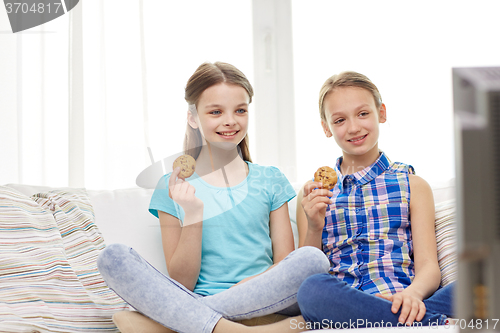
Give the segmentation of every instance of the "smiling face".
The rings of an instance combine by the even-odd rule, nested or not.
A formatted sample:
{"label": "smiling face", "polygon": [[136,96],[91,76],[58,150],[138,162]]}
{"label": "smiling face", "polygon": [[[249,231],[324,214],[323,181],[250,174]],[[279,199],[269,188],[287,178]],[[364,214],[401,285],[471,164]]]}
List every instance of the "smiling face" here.
{"label": "smiling face", "polygon": [[242,86],[231,84],[221,83],[212,86],[204,90],[200,97],[197,107],[197,116],[189,112],[188,117],[188,121],[191,127],[195,128],[199,128],[203,138],[211,144],[224,149],[232,149],[241,142],[247,133],[248,125],[248,114],[249,96],[246,90]]}
{"label": "smiling face", "polygon": [[328,93],[324,100],[326,123],[322,121],[323,128],[327,137],[333,136],[339,147],[343,150],[344,158],[356,159],[369,157],[371,159],[378,157],[379,123],[386,122],[386,113],[385,106],[383,103],[378,111],[374,98],[370,91],[357,87],[338,87]]}

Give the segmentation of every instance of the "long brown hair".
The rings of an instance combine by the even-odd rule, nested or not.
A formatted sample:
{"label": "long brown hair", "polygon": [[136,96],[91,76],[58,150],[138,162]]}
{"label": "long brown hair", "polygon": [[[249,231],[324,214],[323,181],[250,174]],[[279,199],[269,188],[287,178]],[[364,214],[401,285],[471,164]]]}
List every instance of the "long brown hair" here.
{"label": "long brown hair", "polygon": [[327,79],[321,88],[320,92],[319,101],[319,109],[321,120],[327,123],[324,106],[324,101],[327,95],[336,88],[341,87],[356,87],[363,88],[369,91],[373,95],[377,109],[378,111],[382,104],[382,99],[380,93],[378,89],[375,85],[369,78],[362,74],[356,72],[350,71],[346,71],[334,75]]}
{"label": "long brown hair", "polygon": [[[240,86],[247,91],[249,98],[249,103],[251,103],[253,95],[253,88],[244,74],[233,65],[221,62],[213,63],[202,63],[188,80],[185,90],[185,99],[190,107],[190,112],[196,112],[195,108],[191,108],[191,104],[197,107],[201,95],[206,89],[214,85],[222,83],[232,84]],[[196,160],[201,152],[203,142],[200,130],[192,128],[188,123],[183,146],[185,154],[189,154]],[[242,141],[238,145],[241,151],[242,157],[244,161],[252,162],[250,155],[248,134],[246,134]]]}

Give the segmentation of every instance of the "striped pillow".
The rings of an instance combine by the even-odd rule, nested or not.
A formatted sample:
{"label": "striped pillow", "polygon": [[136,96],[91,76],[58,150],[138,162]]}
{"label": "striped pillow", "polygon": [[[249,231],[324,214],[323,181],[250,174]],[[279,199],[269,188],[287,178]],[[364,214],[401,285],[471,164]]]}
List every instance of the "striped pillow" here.
{"label": "striped pillow", "polygon": [[441,285],[444,286],[456,280],[457,278],[457,257],[455,211],[455,200],[449,200],[436,204],[435,209],[435,226],[437,246],[438,256],[438,260],[441,271]]}
{"label": "striped pillow", "polygon": [[53,191],[36,195],[30,198],[7,187],[0,186],[0,286],[0,325],[2,331],[25,332],[38,330],[52,332],[119,332],[111,319],[114,312],[128,308],[125,302],[106,286],[97,269],[96,262],[97,255],[104,246],[103,240],[94,222],[93,210],[84,190]]}

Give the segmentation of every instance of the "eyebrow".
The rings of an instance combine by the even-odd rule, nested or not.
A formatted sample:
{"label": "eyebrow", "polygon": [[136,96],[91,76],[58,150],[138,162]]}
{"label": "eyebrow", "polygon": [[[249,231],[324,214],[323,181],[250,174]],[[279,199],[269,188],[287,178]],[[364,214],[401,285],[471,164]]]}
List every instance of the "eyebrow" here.
{"label": "eyebrow", "polygon": [[[211,104],[204,107],[207,109],[208,108],[221,108],[224,106],[217,104]],[[241,103],[236,106],[236,107],[247,106],[248,106],[248,103]]]}
{"label": "eyebrow", "polygon": [[355,109],[358,110],[366,107],[370,107],[370,105],[366,103],[362,104]]}
{"label": "eyebrow", "polygon": [[[370,107],[370,105],[366,103],[364,103],[360,105],[355,108],[354,110],[357,111],[366,107]],[[340,112],[336,112],[331,115],[331,119],[332,118],[339,115],[343,114],[345,111],[338,111]]]}

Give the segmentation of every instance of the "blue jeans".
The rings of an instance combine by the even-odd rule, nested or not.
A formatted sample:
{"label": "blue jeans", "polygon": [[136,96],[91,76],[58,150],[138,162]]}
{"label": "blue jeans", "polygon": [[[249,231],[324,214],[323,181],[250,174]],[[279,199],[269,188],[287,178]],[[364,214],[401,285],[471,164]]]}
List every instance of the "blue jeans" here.
{"label": "blue jeans", "polygon": [[138,311],[161,324],[179,333],[204,332],[211,332],[221,317],[233,320],[247,319],[279,312],[283,314],[296,315],[300,314],[297,302],[297,291],[304,280],[311,275],[328,272],[329,261],[321,250],[313,247],[303,247],[291,253],[276,266],[253,279],[217,294],[205,297],[194,293],[176,281],[159,272],[130,247],[120,244],[111,244],[100,253],[97,263],[100,272],[108,286]]}
{"label": "blue jeans", "polygon": [[[345,282],[330,274],[319,274],[307,278],[301,286],[298,292],[298,303],[305,321],[310,323],[316,329],[329,327],[334,328],[350,328],[398,326],[399,311],[395,315],[391,310],[392,302],[353,288]],[[424,317],[417,325],[425,326],[445,324],[447,317],[452,317],[453,294],[454,282],[438,290],[431,296],[423,301],[426,307],[426,313]]]}

